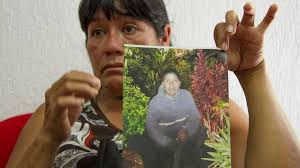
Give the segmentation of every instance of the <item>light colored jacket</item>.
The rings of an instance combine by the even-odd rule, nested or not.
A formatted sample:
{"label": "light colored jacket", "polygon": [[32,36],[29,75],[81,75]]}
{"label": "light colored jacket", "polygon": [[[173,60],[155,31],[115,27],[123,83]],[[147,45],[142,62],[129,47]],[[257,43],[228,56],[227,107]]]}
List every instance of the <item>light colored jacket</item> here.
{"label": "light colored jacket", "polygon": [[188,139],[194,137],[200,129],[200,113],[197,108],[192,96],[188,91],[184,89],[180,89],[177,93],[173,98],[167,95],[161,85],[159,89],[158,94],[153,97],[150,102],[149,105],[146,122],[146,129],[149,136],[157,145],[161,147],[172,148],[176,143],[176,139],[178,131],[183,128],[187,131],[188,135]]}

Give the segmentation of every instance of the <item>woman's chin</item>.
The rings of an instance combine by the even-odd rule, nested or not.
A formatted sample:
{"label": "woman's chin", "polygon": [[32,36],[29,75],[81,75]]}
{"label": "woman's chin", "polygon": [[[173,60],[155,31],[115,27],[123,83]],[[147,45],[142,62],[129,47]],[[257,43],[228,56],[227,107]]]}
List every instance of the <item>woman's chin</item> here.
{"label": "woman's chin", "polygon": [[103,79],[102,78],[103,83],[102,88],[105,89],[106,89],[113,94],[117,96],[122,96],[123,94],[123,75],[110,75],[112,76],[108,76]]}

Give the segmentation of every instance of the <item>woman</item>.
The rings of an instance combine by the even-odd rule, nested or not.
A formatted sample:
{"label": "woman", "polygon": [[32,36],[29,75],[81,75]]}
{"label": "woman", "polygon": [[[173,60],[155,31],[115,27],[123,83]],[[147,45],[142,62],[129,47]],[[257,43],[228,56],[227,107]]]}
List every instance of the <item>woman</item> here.
{"label": "woman", "polygon": [[[52,167],[58,149],[63,150],[60,146],[65,140],[70,139],[73,125],[81,115],[82,105],[86,100],[91,99],[99,106],[102,112],[98,111],[98,115],[103,114],[109,123],[103,122],[105,119],[98,118],[99,122],[113,129],[115,133],[122,129],[122,79],[124,55],[123,50],[123,44],[161,45],[166,46],[170,45],[171,29],[163,1],[159,0],[82,0],[79,10],[81,26],[86,35],[86,48],[94,71],[94,75],[82,72],[72,71],[65,74],[46,91],[45,98],[45,103],[39,107],[23,130],[8,164],[7,168],[24,167]],[[235,11],[226,12],[226,22],[218,24],[215,29],[215,40],[217,46],[227,51],[229,58],[229,67],[237,76],[242,86],[247,100],[249,112],[249,133],[248,129],[248,119],[241,110],[234,103],[230,101],[230,113],[232,117],[232,147],[233,167],[294,167],[299,161],[299,147],[289,125],[285,119],[281,108],[273,94],[270,83],[265,70],[263,50],[263,40],[264,34],[274,17],[277,10],[276,4],[271,6],[262,22],[254,28],[254,7],[247,3],[244,7],[244,14],[240,23]],[[112,156],[98,153],[103,161]],[[86,148],[87,153],[93,149]],[[85,159],[87,163],[94,160]],[[101,143],[110,145],[110,143]]]}
{"label": "woman", "polygon": [[202,132],[206,135],[206,131],[202,131],[200,121],[200,113],[197,108],[192,96],[186,89],[180,89],[181,82],[177,70],[165,70],[162,76],[162,83],[158,91],[158,94],[151,99],[147,115],[146,126],[147,133],[151,140],[156,151],[153,157],[156,157],[153,162],[156,162],[156,165],[151,167],[163,168],[172,166],[173,167],[177,167],[184,168],[185,166],[190,167],[204,167],[201,163],[201,157],[202,159],[201,150],[203,150],[200,145],[204,143],[205,136],[201,135]]}

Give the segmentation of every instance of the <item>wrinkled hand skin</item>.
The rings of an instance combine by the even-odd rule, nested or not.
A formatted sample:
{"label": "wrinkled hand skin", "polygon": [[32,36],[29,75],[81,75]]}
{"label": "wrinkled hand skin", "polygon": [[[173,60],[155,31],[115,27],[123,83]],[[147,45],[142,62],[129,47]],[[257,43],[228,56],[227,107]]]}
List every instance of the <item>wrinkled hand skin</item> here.
{"label": "wrinkled hand skin", "polygon": [[225,17],[227,21],[218,23],[215,28],[214,33],[214,37],[216,45],[219,48],[226,51],[228,55],[228,64],[229,70],[236,72],[254,69],[258,65],[263,62],[264,58],[263,52],[263,48],[264,36],[266,31],[273,20],[278,9],[278,5],[274,4],[270,6],[263,20],[256,26],[254,22],[255,18],[255,11],[253,3],[246,3],[243,8],[244,8],[244,12],[241,22],[239,19],[235,11],[232,10],[227,12]]}
{"label": "wrinkled hand skin", "polygon": [[70,134],[72,126],[79,116],[82,110],[82,106],[86,99],[94,98],[97,95],[101,85],[99,79],[92,75],[87,73],[76,71],[72,71],[65,74],[48,89],[45,95],[45,115],[44,124],[42,128],[42,135],[45,136],[58,144],[62,142],[68,138]]}

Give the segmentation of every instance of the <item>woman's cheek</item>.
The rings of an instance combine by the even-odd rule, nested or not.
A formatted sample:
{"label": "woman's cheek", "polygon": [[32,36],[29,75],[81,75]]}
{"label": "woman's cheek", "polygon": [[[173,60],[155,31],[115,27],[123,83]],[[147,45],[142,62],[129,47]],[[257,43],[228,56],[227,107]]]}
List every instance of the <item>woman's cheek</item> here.
{"label": "woman's cheek", "polygon": [[89,42],[88,40],[87,46],[87,50],[90,61],[95,75],[98,77],[100,77],[100,65],[101,59],[100,61],[101,57],[101,51],[99,51],[99,47],[98,43],[92,40],[90,40]]}
{"label": "woman's cheek", "polygon": [[97,51],[98,43],[96,42],[97,41],[91,38],[89,40],[88,38],[87,45],[87,50],[90,55],[91,53],[95,52],[96,49]]}

